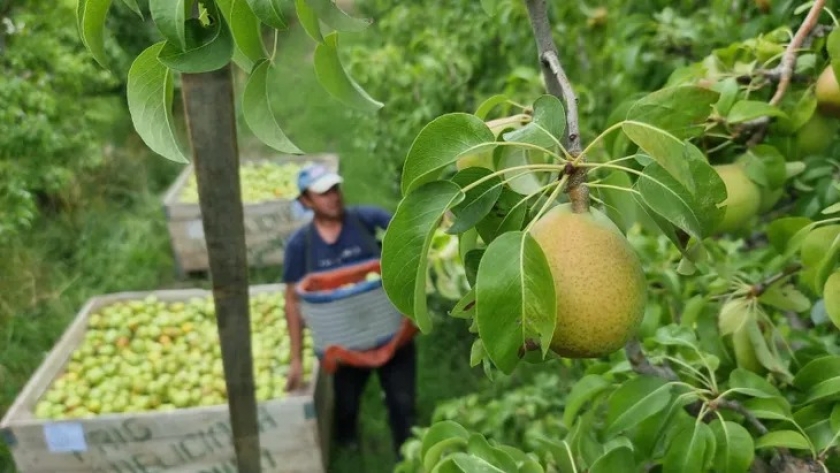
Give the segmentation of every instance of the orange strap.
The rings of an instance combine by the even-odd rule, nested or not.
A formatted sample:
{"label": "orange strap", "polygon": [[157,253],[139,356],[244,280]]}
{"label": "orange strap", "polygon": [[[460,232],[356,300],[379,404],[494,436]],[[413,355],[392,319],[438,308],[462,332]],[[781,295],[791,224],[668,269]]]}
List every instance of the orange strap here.
{"label": "orange strap", "polygon": [[334,345],[327,347],[321,362],[321,368],[332,375],[337,369],[339,364],[344,364],[356,367],[371,368],[382,366],[392,358],[396,350],[408,343],[419,331],[409,318],[405,318],[397,334],[386,344],[379,348],[362,351],[353,351]]}

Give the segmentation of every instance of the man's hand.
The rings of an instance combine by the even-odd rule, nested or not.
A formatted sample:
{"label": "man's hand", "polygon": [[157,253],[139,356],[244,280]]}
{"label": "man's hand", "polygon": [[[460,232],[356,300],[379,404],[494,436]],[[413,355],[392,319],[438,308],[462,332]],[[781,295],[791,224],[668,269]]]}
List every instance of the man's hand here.
{"label": "man's hand", "polygon": [[300,388],[302,380],[303,374],[303,369],[301,360],[298,358],[293,360],[292,360],[289,366],[289,370],[287,375],[286,390],[288,392],[294,391]]}

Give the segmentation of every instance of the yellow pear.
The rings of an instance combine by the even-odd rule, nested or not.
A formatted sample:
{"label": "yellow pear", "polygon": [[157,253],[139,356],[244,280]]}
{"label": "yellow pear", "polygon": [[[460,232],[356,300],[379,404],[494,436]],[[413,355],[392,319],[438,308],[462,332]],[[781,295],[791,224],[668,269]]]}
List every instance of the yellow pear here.
{"label": "yellow pear", "polygon": [[532,227],[531,234],[545,254],[550,267],[557,296],[557,322],[550,348],[560,356],[571,358],[595,358],[607,355],[623,347],[627,340],[634,335],[643,318],[647,301],[647,283],[639,257],[616,225],[604,214],[596,209],[581,213],[573,213],[570,204],[561,204],[551,209]]}
{"label": "yellow pear", "polygon": [[762,199],[761,190],[748,176],[743,166],[739,164],[734,163],[713,166],[725,184],[727,197],[723,203],[726,207],[724,217],[717,227],[715,231],[725,233],[735,232],[745,227],[758,212]]}
{"label": "yellow pear", "polygon": [[829,64],[823,71],[818,78],[815,87],[815,97],[816,95],[819,110],[827,116],[840,117],[840,88],[832,68]]}

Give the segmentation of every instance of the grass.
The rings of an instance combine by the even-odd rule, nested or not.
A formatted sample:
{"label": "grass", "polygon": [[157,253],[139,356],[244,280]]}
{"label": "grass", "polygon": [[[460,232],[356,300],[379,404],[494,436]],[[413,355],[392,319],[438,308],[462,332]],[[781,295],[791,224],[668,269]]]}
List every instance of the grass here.
{"label": "grass", "polygon": [[[177,280],[170,248],[160,196],[182,168],[148,152],[127,130],[127,117],[123,117],[122,133],[109,165],[96,174],[81,177],[75,190],[17,241],[0,248],[0,279],[3,289],[0,295],[0,417],[6,411],[82,305],[90,297],[113,292],[195,286],[208,287],[204,279]],[[298,66],[311,52],[313,44],[299,27],[294,27],[278,46],[278,74],[281,84],[275,104],[288,135],[307,152],[346,150],[354,128],[340,113],[342,106],[322,91],[311,69]],[[433,335],[419,337],[418,397],[419,423],[426,424],[438,401],[466,394],[488,383],[480,370],[467,366],[471,338],[461,320],[442,320]],[[361,426],[363,441],[360,455],[337,452],[329,472],[391,472],[393,462],[386,413],[376,377],[372,377],[363,399]],[[394,200],[369,173],[377,167],[361,154],[345,160],[341,168],[347,178],[346,192],[348,203],[374,203],[393,209]],[[279,267],[253,271],[252,284],[278,281]],[[15,472],[9,449],[0,441],[0,473]],[[244,132],[242,143],[250,141]]]}

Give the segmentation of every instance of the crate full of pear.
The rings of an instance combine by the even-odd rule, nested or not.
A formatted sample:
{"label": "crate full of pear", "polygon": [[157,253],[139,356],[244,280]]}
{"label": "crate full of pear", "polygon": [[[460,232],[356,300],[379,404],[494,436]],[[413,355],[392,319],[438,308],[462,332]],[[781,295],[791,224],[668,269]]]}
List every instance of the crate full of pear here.
{"label": "crate full of pear", "polygon": [[[340,158],[334,154],[310,154],[305,155],[285,155],[274,157],[249,157],[242,160],[239,171],[242,193],[247,254],[249,266],[254,267],[281,265],[283,261],[283,249],[287,239],[295,229],[307,222],[312,217],[297,201],[297,174],[306,164],[315,163],[323,164],[337,172]],[[193,165],[185,167],[164,195],[163,204],[173,255],[180,274],[209,270],[209,261],[199,203],[197,181]]]}
{"label": "crate full of pear", "polygon": [[[202,289],[118,293],[94,298],[85,305],[19,395],[0,423],[0,440],[7,443],[20,473],[53,471],[72,472],[216,472],[235,471],[235,460],[222,361],[211,293]],[[252,286],[250,293],[252,349],[260,435],[262,471],[276,473],[289,471],[323,473],[328,460],[332,402],[329,380],[319,369],[309,334],[304,337],[304,388],[288,394],[285,389],[290,344],[285,324],[282,284]]]}

